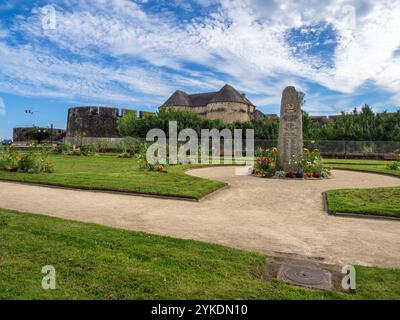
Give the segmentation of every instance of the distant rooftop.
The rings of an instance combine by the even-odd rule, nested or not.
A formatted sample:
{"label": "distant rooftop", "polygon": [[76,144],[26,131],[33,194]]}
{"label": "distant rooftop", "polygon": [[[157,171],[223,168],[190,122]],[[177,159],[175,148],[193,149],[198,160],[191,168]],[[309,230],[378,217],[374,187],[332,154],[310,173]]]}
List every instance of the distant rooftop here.
{"label": "distant rooftop", "polygon": [[179,90],[175,91],[175,92],[163,105],[195,107],[204,106],[209,103],[226,102],[233,102],[242,103],[246,104],[253,105],[246,97],[244,94],[240,94],[237,90],[230,85],[226,84],[222,89],[216,92],[212,92],[195,94],[187,94],[186,92]]}

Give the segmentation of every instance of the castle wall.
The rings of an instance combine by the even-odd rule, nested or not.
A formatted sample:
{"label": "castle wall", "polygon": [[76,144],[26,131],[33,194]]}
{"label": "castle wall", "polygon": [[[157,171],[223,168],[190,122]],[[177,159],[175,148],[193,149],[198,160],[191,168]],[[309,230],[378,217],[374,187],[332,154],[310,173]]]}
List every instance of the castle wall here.
{"label": "castle wall", "polygon": [[194,112],[200,115],[212,120],[219,119],[227,123],[231,123],[237,121],[243,122],[253,120],[255,110],[254,106],[242,103],[230,102],[219,102],[217,103],[211,103],[206,106],[195,107],[185,106],[174,106],[174,108],[178,110]]}
{"label": "castle wall", "polygon": [[217,103],[211,103],[207,105],[207,112],[206,117],[212,120],[216,119],[220,119],[227,123],[231,123],[237,121],[242,122],[249,121],[253,119],[254,110],[254,106],[248,105],[243,103],[231,102],[219,102]]}
{"label": "castle wall", "polygon": [[192,107],[184,106],[174,106],[174,108],[178,110],[194,112],[202,116],[206,116],[207,112],[207,106]]}
{"label": "castle wall", "polygon": [[[90,106],[84,106],[80,107],[76,107],[68,109],[67,129],[64,141],[71,144],[82,145],[104,141],[117,141],[120,137],[117,128],[117,120],[125,114],[130,113],[134,114],[136,118],[138,114],[137,110],[125,109],[119,110],[118,108]],[[141,119],[152,112],[147,112],[139,111],[139,116]]]}
{"label": "castle wall", "polygon": [[68,112],[67,131],[66,136],[67,138],[76,137],[108,137],[110,138],[119,136],[117,130],[117,119],[119,116],[119,111],[117,108],[99,107],[78,107],[74,108],[70,108]]}

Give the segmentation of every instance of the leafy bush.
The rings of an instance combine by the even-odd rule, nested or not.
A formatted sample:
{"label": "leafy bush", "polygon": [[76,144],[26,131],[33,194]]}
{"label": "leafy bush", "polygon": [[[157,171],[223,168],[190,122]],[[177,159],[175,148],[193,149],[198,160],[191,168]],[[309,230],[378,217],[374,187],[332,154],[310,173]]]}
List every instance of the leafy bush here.
{"label": "leafy bush", "polygon": [[128,137],[124,137],[121,143],[122,150],[125,152],[129,152],[131,155],[136,153],[140,151],[139,150],[141,144],[141,140],[140,140],[136,138],[127,136]]}
{"label": "leafy bush", "polygon": [[167,166],[166,164],[162,164],[156,163],[157,164],[152,164],[147,161],[146,155],[148,147],[147,143],[142,143],[139,148],[139,152],[135,155],[139,163],[139,168],[143,170],[150,171],[154,171],[166,173],[167,171]]}
{"label": "leafy bush", "polygon": [[387,165],[387,169],[390,170],[400,170],[400,161],[394,161],[392,162]]}
{"label": "leafy bush", "polygon": [[94,146],[92,145],[85,145],[80,147],[81,153],[84,156],[91,156],[95,154],[96,152],[96,150]]}
{"label": "leafy bush", "polygon": [[63,154],[65,155],[69,153],[73,148],[71,144],[60,144],[55,147],[54,152],[57,154]]}

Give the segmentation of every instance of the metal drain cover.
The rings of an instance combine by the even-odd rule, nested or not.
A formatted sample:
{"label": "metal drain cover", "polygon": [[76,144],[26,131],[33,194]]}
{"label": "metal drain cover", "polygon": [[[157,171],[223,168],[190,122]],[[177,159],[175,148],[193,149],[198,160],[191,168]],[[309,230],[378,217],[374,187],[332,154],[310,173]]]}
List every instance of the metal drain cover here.
{"label": "metal drain cover", "polygon": [[309,288],[312,288],[324,290],[331,290],[332,286],[331,273],[325,270],[314,267],[306,266],[300,264],[282,263],[282,264],[278,272],[277,278],[285,282]]}

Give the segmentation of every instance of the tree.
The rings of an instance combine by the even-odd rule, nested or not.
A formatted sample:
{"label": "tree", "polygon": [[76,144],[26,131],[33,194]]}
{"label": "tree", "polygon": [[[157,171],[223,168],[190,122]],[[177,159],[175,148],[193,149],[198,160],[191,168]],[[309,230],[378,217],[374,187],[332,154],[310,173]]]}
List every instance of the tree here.
{"label": "tree", "polygon": [[35,140],[39,143],[41,143],[52,136],[52,133],[47,129],[46,129],[35,128],[30,130],[24,134],[24,137],[29,140]]}
{"label": "tree", "polygon": [[[305,140],[341,140],[364,141],[400,141],[400,110],[394,113],[385,113],[376,114],[370,106],[364,105],[359,111],[356,107],[352,112],[346,113],[342,112],[335,120],[328,122],[321,126],[317,125],[306,112],[303,111],[303,135]],[[234,129],[254,129],[254,133],[255,139],[276,140],[278,135],[279,120],[273,119],[266,117],[251,121],[227,124],[220,120],[213,120],[207,119],[193,112],[178,110],[172,107],[165,107],[160,109],[157,113],[149,115],[143,118],[136,118],[136,114],[132,113],[126,113],[123,118],[118,119],[118,129],[121,136],[131,136],[144,138],[149,130],[156,128],[162,129],[168,136],[168,125],[169,121],[177,121],[178,125],[178,131],[187,128],[192,128],[200,135],[202,129],[210,129],[215,128],[219,130],[227,128],[233,132]],[[299,99],[304,102],[304,94],[299,93]]]}

